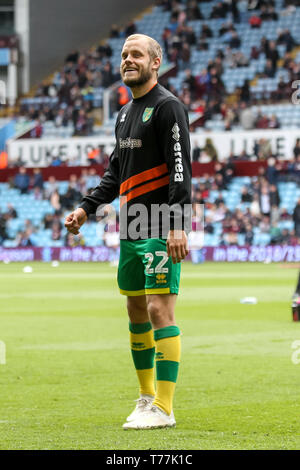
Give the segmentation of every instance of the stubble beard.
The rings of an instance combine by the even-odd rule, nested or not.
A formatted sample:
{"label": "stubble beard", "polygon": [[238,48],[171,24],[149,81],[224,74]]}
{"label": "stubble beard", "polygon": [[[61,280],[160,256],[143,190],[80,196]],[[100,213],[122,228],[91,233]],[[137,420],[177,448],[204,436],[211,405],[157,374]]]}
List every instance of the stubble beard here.
{"label": "stubble beard", "polygon": [[124,72],[121,73],[122,79],[125,85],[130,87],[131,88],[141,86],[148,82],[152,77],[151,69],[150,68],[150,64],[147,69],[142,69],[138,77],[136,78],[130,78],[129,76],[127,79]]}

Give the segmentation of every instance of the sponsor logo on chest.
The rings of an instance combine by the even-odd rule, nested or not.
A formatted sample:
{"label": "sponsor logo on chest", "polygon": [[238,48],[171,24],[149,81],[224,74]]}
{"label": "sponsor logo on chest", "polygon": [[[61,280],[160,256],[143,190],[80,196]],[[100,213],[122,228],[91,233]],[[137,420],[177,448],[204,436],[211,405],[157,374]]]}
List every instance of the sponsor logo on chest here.
{"label": "sponsor logo on chest", "polygon": [[119,138],[119,145],[121,149],[122,149],[131,148],[129,149],[137,148],[141,148],[142,146],[142,140],[140,139],[132,139],[131,137],[127,137],[126,139]]}

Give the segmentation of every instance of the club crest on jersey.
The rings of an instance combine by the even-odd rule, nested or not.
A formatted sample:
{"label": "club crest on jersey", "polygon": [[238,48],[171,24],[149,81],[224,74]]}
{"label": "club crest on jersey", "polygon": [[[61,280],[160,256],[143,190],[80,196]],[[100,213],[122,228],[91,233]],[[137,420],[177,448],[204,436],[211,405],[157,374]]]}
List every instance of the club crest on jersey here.
{"label": "club crest on jersey", "polygon": [[147,108],[149,107],[145,108],[142,119],[143,122],[147,122],[151,117],[154,109],[153,107],[151,108]]}

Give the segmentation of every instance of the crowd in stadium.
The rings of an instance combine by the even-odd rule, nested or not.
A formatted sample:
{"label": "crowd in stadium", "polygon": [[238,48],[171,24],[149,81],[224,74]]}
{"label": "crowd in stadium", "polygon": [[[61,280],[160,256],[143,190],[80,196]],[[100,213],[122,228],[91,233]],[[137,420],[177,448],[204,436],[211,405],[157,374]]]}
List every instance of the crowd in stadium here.
{"label": "crowd in stadium", "polygon": [[[292,213],[280,205],[280,198],[278,190],[278,183],[285,181],[300,181],[300,163],[298,154],[296,164],[291,163],[285,170],[279,165],[275,165],[271,158],[267,168],[261,167],[258,176],[250,178],[250,183],[241,187],[240,202],[234,210],[229,210],[224,200],[224,191],[228,190],[234,178],[234,163],[229,160],[224,164],[216,162],[213,176],[207,174],[193,180],[192,200],[194,205],[194,221],[199,222],[197,204],[205,204],[204,234],[213,234],[216,222],[222,225],[221,244],[225,245],[238,244],[238,235],[243,233],[245,245],[253,243],[254,228],[258,228],[261,233],[269,233],[271,237],[271,244],[279,244],[297,245],[300,240],[300,199]],[[92,165],[90,169],[83,169],[79,178],[74,174],[70,176],[66,191],[62,194],[59,190],[58,183],[55,178],[51,175],[45,183],[40,169],[35,169],[33,174],[30,178],[25,167],[21,167],[10,183],[11,187],[17,188],[21,195],[33,194],[36,201],[49,200],[53,209],[52,213],[46,214],[42,223],[44,229],[51,229],[51,237],[53,241],[63,239],[66,245],[72,245],[77,243],[84,245],[84,238],[65,234],[63,228],[63,215],[74,208],[85,194],[89,192],[99,183],[100,179]],[[35,245],[32,236],[37,229],[30,220],[26,220],[24,228],[16,236],[16,246],[28,246]],[[9,239],[6,227],[10,220],[18,217],[17,211],[10,203],[5,211],[0,212],[0,242]],[[278,226],[281,221],[293,221],[293,228],[289,230]],[[213,193],[217,193],[215,198],[209,197]],[[91,217],[92,223],[96,219]]]}
{"label": "crowd in stadium", "polygon": [[[249,80],[245,80],[243,86],[236,89],[228,105],[227,100],[228,96],[222,78],[225,66],[232,68],[247,66],[251,59],[258,59],[260,55],[266,55],[266,66],[260,77],[274,77],[278,68],[279,54],[276,46],[284,44],[287,50],[280,66],[290,74],[288,80],[280,79],[277,90],[271,93],[269,101],[276,102],[287,100],[291,97],[292,83],[300,78],[300,64],[295,62],[290,51],[297,45],[289,30],[278,30],[276,42],[263,37],[259,48],[253,46],[250,57],[246,57],[239,49],[241,45],[241,40],[235,28],[234,22],[241,22],[241,9],[246,8],[260,8],[259,22],[255,22],[255,27],[259,28],[262,21],[276,20],[278,16],[274,9],[274,1],[248,2],[221,2],[212,9],[211,18],[225,18],[218,32],[212,30],[208,24],[203,24],[198,39],[192,28],[186,25],[186,20],[203,19],[196,1],[187,2],[187,6],[183,9],[183,5],[180,1],[171,2],[162,0],[161,4],[171,12],[171,24],[164,30],[163,42],[169,61],[177,64],[177,68],[185,70],[186,74],[182,90],[179,94],[174,87],[169,86],[170,90],[182,100],[190,111],[201,113],[202,119],[196,123],[201,126],[215,114],[221,115],[225,122],[225,130],[231,130],[233,125],[239,124],[245,129],[271,129],[281,127],[275,115],[270,118],[259,113],[256,117],[251,111],[250,106],[257,103],[256,94],[251,92]],[[226,49],[217,51],[215,59],[211,59],[199,75],[193,75],[190,64],[192,45],[198,50],[207,50],[209,46],[208,40],[216,35],[220,38],[220,42],[227,45]],[[232,14],[234,21],[225,21],[228,13]],[[291,7],[298,2],[286,2],[287,7]],[[252,15],[249,21],[252,22],[256,16]],[[289,9],[287,13],[292,14],[293,9]]]}
{"label": "crowd in stadium", "polygon": [[[262,55],[266,57],[266,66],[260,77],[274,77],[279,67],[288,72],[288,80],[281,78],[278,83],[278,89],[269,95],[268,102],[285,102],[290,99],[292,82],[300,79],[300,65],[292,52],[298,43],[289,30],[277,31],[277,40],[261,39],[260,48],[252,47],[250,56],[246,57],[240,50],[243,38],[238,35],[236,25],[247,21],[252,29],[259,28],[265,22],[276,20],[279,15],[293,16],[296,6],[300,6],[300,1],[287,0],[283,2],[283,10],[276,11],[274,0],[255,0],[227,1],[215,3],[211,11],[210,18],[202,22],[200,34],[196,33],[189,22],[204,20],[199,6],[201,2],[194,0],[160,0],[156,3],[169,14],[169,23],[164,29],[161,41],[167,61],[176,64],[178,72],[184,73],[181,91],[177,90],[168,79],[162,79],[162,83],[183,101],[189,111],[198,114],[197,126],[202,126],[215,115],[220,115],[225,124],[225,130],[230,131],[236,124],[245,129],[277,129],[281,125],[276,115],[268,116],[259,111],[255,115],[250,106],[261,103],[247,80],[231,94],[227,93],[222,77],[225,66],[232,69],[245,66]],[[225,162],[220,163],[213,137],[208,137],[203,148],[193,147],[192,160],[199,163],[215,162],[214,176],[208,175],[193,180],[193,203],[205,204],[205,234],[214,235],[216,223],[222,226],[220,244],[230,245],[239,243],[238,234],[244,234],[244,244],[251,244],[254,239],[254,229],[270,234],[270,243],[297,244],[300,238],[300,200],[292,211],[282,206],[277,186],[281,181],[300,183],[300,138],[296,141],[293,154],[288,164],[284,166],[272,152],[269,138],[263,138],[256,142],[251,153],[243,152],[238,155],[231,154]],[[85,136],[93,134],[95,110],[94,94],[95,89],[108,87],[120,79],[119,69],[113,67],[111,59],[114,52],[108,41],[87,52],[72,51],[66,58],[62,68],[51,81],[45,80],[38,88],[35,96],[42,101],[33,106],[23,105],[20,110],[20,117],[36,121],[35,138],[43,135],[43,124],[47,121],[52,121],[56,127],[67,126],[71,122],[74,127],[74,135]],[[90,155],[90,170],[83,169],[80,177],[71,176],[65,192],[59,191],[58,182],[51,176],[45,184],[40,170],[35,169],[32,177],[28,175],[22,161],[17,161],[18,173],[10,182],[10,187],[18,189],[21,195],[33,194],[36,201],[49,200],[54,213],[45,214],[42,228],[51,230],[52,241],[62,240],[67,245],[86,243],[83,237],[66,236],[63,226],[63,215],[74,208],[84,195],[100,182],[93,164],[101,164],[107,168],[108,154],[104,146]],[[241,188],[240,203],[235,209],[228,208],[223,196],[234,179],[234,161],[254,159],[268,162],[268,166]],[[227,47],[216,51],[216,55],[198,75],[193,74],[191,64],[192,50],[204,51],[209,48],[209,40],[214,37]],[[16,209],[10,203],[6,210],[0,210],[0,243],[10,238],[7,228],[10,220],[18,217]],[[35,245],[33,234],[37,227],[28,219],[24,229],[18,232],[15,243],[19,246]],[[110,38],[124,38],[140,30],[132,21],[122,30],[115,25],[111,27]],[[224,19],[217,31],[212,29],[208,20],[218,18]],[[63,161],[57,156],[52,162],[52,166],[73,165],[71,160]],[[285,44],[286,51],[283,57],[279,57],[278,46]],[[281,221],[290,221],[293,228],[282,228]],[[210,196],[215,192],[219,193],[214,199]],[[129,95],[121,98],[126,101]],[[195,221],[198,216],[195,208]]]}
{"label": "crowd in stadium", "polygon": [[[194,0],[159,0],[157,4],[170,13],[169,23],[164,30],[161,41],[164,47],[165,55],[169,62],[176,64],[178,71],[184,70],[186,75],[180,92],[166,80],[161,80],[163,84],[182,100],[190,111],[200,114],[196,125],[201,127],[216,114],[220,115],[224,121],[226,130],[231,130],[234,125],[240,125],[245,129],[271,129],[281,127],[276,116],[268,117],[262,114],[254,117],[250,107],[258,102],[256,94],[251,90],[249,80],[245,80],[243,86],[236,88],[230,99],[222,79],[224,67],[236,68],[248,65],[252,59],[256,60],[263,54],[266,58],[266,66],[260,77],[274,77],[278,69],[279,59],[278,45],[286,45],[286,52],[280,63],[280,68],[288,72],[288,79],[280,78],[277,89],[268,96],[269,102],[283,102],[290,99],[292,82],[300,78],[300,63],[296,62],[291,52],[296,45],[296,41],[288,30],[277,30],[277,39],[272,41],[263,36],[260,47],[252,47],[250,56],[246,57],[240,50],[242,39],[236,31],[235,24],[245,21],[243,12],[259,11],[261,13],[251,15],[249,21],[252,28],[260,28],[261,24],[278,18],[274,0],[253,1],[249,0],[219,2],[212,8],[210,19],[220,18],[225,20],[218,31],[212,30],[208,22],[202,24],[201,31],[198,36],[188,22],[203,19],[199,6],[201,2]],[[107,88],[120,78],[119,69],[113,66],[111,60],[113,51],[108,42],[83,53],[74,50],[66,57],[64,67],[55,75],[54,80],[41,83],[36,92],[36,97],[49,99],[56,98],[56,102],[46,102],[32,106],[25,105],[21,107],[21,115],[23,119],[36,120],[38,124],[37,137],[42,134],[44,121],[52,121],[56,127],[66,126],[72,124],[74,128],[74,135],[81,136],[92,135],[95,117],[94,91],[98,88]],[[225,50],[220,48],[202,71],[196,75],[192,73],[191,62],[192,48],[200,51],[209,49],[209,40],[213,37],[219,37],[220,43],[228,45]],[[137,26],[132,22],[121,31],[114,24],[111,29],[110,38],[125,37],[138,31]],[[297,1],[287,0],[280,14],[292,15]],[[131,98],[128,94],[120,98],[123,104]]]}

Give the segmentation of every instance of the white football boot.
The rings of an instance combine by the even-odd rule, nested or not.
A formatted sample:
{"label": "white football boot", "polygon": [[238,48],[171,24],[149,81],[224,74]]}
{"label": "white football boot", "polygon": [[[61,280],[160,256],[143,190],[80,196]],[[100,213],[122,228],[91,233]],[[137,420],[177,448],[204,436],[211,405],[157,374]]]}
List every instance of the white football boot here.
{"label": "white football boot", "polygon": [[130,422],[134,420],[143,412],[144,412],[147,407],[151,405],[154,399],[154,396],[146,395],[141,395],[139,399],[135,400],[137,403],[135,408],[132,413],[128,416],[126,422]]}
{"label": "white football boot", "polygon": [[132,421],[127,422],[123,425],[123,429],[127,430],[128,429],[152,429],[161,428],[172,427],[176,425],[176,423],[173,411],[169,415],[159,408],[154,405],[146,408],[143,412],[138,414],[137,418]]}

